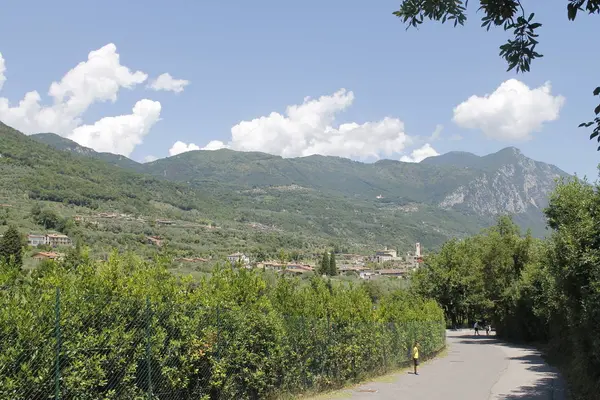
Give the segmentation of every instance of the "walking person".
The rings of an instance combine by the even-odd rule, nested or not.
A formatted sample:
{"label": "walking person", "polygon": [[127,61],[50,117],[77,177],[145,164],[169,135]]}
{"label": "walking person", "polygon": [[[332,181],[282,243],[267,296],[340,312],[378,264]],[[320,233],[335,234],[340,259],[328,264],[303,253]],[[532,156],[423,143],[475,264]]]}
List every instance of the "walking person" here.
{"label": "walking person", "polygon": [[479,325],[477,321],[474,324],[474,326],[475,336],[479,336]]}
{"label": "walking person", "polygon": [[487,324],[485,325],[486,335],[489,336],[491,328],[491,325],[489,324]]}
{"label": "walking person", "polygon": [[414,367],[414,374],[417,375],[418,375],[418,371],[417,369],[419,361],[419,345],[418,341],[416,341],[412,350],[413,363]]}

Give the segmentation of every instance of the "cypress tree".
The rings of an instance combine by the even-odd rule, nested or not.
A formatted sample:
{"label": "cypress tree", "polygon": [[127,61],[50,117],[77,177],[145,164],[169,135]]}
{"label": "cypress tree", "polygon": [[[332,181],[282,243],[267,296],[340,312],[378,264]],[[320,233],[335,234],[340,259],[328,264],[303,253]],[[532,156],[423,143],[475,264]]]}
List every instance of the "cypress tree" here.
{"label": "cypress tree", "polygon": [[328,275],[329,273],[329,257],[327,252],[325,252],[322,259],[318,269],[319,275]]}
{"label": "cypress tree", "polygon": [[20,267],[23,265],[22,252],[22,246],[20,233],[14,225],[11,225],[4,234],[4,235],[0,240],[0,262],[11,263],[16,266]]}
{"label": "cypress tree", "polygon": [[336,276],[338,273],[336,263],[335,254],[336,253],[332,252],[329,259],[329,275],[332,276]]}

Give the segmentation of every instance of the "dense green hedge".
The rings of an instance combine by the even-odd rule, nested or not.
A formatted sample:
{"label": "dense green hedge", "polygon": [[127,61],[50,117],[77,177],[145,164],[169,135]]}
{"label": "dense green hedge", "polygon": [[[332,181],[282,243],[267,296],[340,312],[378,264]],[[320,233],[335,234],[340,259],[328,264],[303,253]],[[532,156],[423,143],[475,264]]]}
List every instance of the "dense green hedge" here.
{"label": "dense green hedge", "polygon": [[420,340],[424,356],[444,347],[445,337],[443,313],[435,303],[396,292],[383,298],[376,305],[363,287],[345,287],[317,278],[304,285],[293,279],[282,278],[270,285],[260,272],[222,268],[201,282],[177,278],[167,272],[165,259],[146,264],[133,256],[113,255],[108,262],[61,265],[43,262],[30,276],[3,266],[0,282],[0,400],[55,398],[57,390],[62,399],[146,399],[149,392],[157,399],[253,399],[271,398],[284,392],[300,392],[334,387],[393,368],[409,359],[408,350],[415,339]]}

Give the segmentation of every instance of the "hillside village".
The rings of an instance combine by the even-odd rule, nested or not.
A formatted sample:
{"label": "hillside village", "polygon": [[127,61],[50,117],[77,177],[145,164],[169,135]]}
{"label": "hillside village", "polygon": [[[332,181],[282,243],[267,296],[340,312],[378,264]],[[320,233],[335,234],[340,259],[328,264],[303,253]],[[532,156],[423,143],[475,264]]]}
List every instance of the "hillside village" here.
{"label": "hillside village", "polygon": [[[162,251],[170,241],[174,232],[187,232],[188,236],[198,229],[209,231],[222,229],[213,222],[198,223],[168,218],[155,218],[119,212],[101,211],[86,213],[76,213],[66,218],[75,226],[91,231],[108,232],[121,225],[134,223],[144,227],[147,233],[138,239],[140,246],[146,246],[156,252]],[[174,255],[174,265],[185,265],[187,269],[209,271],[216,264],[225,262],[249,269],[259,269],[289,275],[302,275],[316,272],[323,253],[314,251],[294,256],[290,253],[282,257],[260,257],[241,248],[239,251],[226,255],[187,252]],[[416,242],[414,250],[401,254],[395,249],[386,247],[369,253],[368,249],[361,254],[336,250],[335,257],[337,261],[336,274],[368,280],[384,277],[406,277],[409,272],[417,268],[423,260],[422,245]],[[66,234],[50,230],[46,231],[31,231],[26,234],[29,258],[36,264],[44,260],[64,260],[66,250],[76,245],[89,246],[84,239],[72,238]],[[266,230],[264,225],[250,222],[248,226],[261,231]],[[106,255],[99,258],[106,259]]]}
{"label": "hillside village", "polygon": [[[381,277],[406,277],[409,272],[415,270],[423,261],[421,243],[416,243],[413,250],[401,256],[397,250],[385,247],[368,255],[338,252],[334,254],[337,260],[337,274],[344,276],[355,276],[365,280],[375,279]],[[291,260],[254,260],[243,252],[236,252],[221,258],[192,256],[175,258],[173,262],[191,265],[214,264],[225,261],[233,265],[249,269],[261,269],[289,275],[300,275],[316,272],[321,255],[317,253],[307,255],[301,259]],[[37,262],[45,260],[62,260],[66,254],[57,251],[74,247],[73,241],[69,236],[59,233],[30,233],[26,235],[27,243],[31,250],[31,259]],[[144,220],[139,217],[135,218],[129,215],[113,213],[99,213],[94,217],[99,218],[134,220]],[[157,247],[163,246],[165,239],[158,235],[146,236],[146,244]],[[156,225],[172,226],[177,223],[169,220],[155,220]],[[78,223],[90,222],[90,220],[78,215],[72,219]],[[98,220],[92,220],[93,225],[98,225]]]}
{"label": "hillside village", "polygon": [[[340,275],[357,276],[362,279],[368,280],[380,277],[406,277],[409,272],[418,268],[423,261],[423,256],[420,243],[415,243],[415,252],[407,252],[404,257],[398,255],[396,250],[385,248],[368,256],[357,254],[340,253],[335,255],[338,262],[337,271]],[[255,268],[274,271],[284,274],[300,275],[315,271],[317,267],[316,263],[270,261],[252,262],[249,256],[238,252],[227,256],[227,261],[232,264],[241,266],[250,269]],[[182,259],[188,262],[205,262],[210,261],[203,259]],[[321,255],[313,254],[314,259],[319,260]]]}

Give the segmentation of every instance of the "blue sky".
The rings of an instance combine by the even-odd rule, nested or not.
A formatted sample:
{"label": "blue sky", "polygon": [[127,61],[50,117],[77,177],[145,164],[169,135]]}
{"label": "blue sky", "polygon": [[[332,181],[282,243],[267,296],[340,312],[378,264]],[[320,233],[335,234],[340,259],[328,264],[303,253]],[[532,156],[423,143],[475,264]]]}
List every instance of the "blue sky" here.
{"label": "blue sky", "polygon": [[[41,106],[51,107],[55,101],[48,93],[51,82],[58,82],[57,91],[85,102],[84,112],[65,116],[52,107],[53,115],[68,119],[63,125],[47,116],[34,123],[13,111],[4,121],[31,133],[47,128],[101,150],[120,151],[139,161],[148,156],[166,157],[176,141],[203,147],[213,140],[241,150],[262,150],[286,156],[302,155],[314,152],[364,159],[413,157],[427,144],[440,154],[457,149],[483,155],[511,145],[520,148],[525,155],[595,179],[599,155],[586,130],[577,128],[578,123],[591,118],[596,103],[590,92],[600,84],[600,54],[589,51],[585,38],[600,37],[599,16],[580,15],[575,23],[566,20],[566,4],[533,9],[540,3],[526,2],[542,24],[539,50],[545,57],[534,62],[530,74],[507,73],[504,61],[498,57],[498,47],[508,37],[502,30],[483,30],[473,2],[466,27],[460,28],[431,23],[409,30],[391,14],[399,6],[399,1],[313,0],[292,3],[273,0],[210,2],[136,0],[92,2],[66,0],[58,2],[7,2],[0,16],[0,50],[6,65],[6,80],[0,93],[15,108],[27,92],[37,90]],[[88,53],[113,42],[121,65],[147,75],[147,80],[133,78],[106,101],[96,101],[88,89],[70,87],[81,80],[74,73],[71,80],[60,81],[67,72],[88,59]],[[471,97],[489,95],[510,78],[518,79],[532,91],[551,81],[551,93],[523,93],[495,100],[468,103],[455,123],[453,109]],[[180,92],[151,90],[146,86],[163,73],[191,82]],[[301,105],[307,96],[317,99],[288,119],[270,113],[284,114],[288,105]],[[134,105],[142,99],[150,100],[132,112]],[[430,137],[440,124],[439,137]],[[237,126],[237,135],[232,141],[232,127]],[[503,130],[497,126],[512,120]],[[334,96],[343,87],[347,92]],[[112,137],[101,137],[110,130]],[[539,133],[530,131],[541,125]]]}

